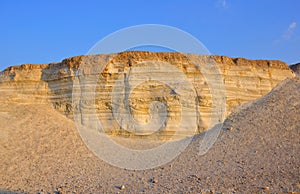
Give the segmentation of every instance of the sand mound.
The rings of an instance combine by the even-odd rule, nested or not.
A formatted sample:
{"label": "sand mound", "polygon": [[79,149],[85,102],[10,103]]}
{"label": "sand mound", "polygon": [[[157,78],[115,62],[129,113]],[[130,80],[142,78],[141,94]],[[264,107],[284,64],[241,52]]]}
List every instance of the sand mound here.
{"label": "sand mound", "polygon": [[[231,114],[225,122],[224,128],[217,141],[207,154],[201,156],[197,154],[203,134],[197,135],[187,149],[173,161],[165,165],[152,170],[136,171],[126,170],[111,166],[94,156],[86,147],[80,137],[72,120],[68,119],[56,111],[51,106],[34,104],[20,105],[12,104],[0,105],[0,159],[0,189],[7,190],[34,193],[40,192],[85,193],[101,193],[105,192],[114,193],[120,192],[171,193],[229,192],[246,193],[268,192],[275,193],[300,191],[300,103],[299,99],[300,93],[300,78],[287,79],[265,96]],[[120,185],[125,185],[125,190],[120,189]]]}

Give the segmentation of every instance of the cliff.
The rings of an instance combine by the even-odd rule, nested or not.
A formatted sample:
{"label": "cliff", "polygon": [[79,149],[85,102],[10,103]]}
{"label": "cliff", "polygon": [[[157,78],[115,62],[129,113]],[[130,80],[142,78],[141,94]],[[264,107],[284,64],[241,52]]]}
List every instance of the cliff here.
{"label": "cliff", "polygon": [[296,75],[300,76],[300,63],[296,63],[298,64],[291,65],[290,68],[294,71]]}
{"label": "cliff", "polygon": [[[241,58],[231,58],[224,56],[202,56],[190,54],[172,53],[158,53],[133,51],[115,54],[71,57],[57,63],[37,65],[29,64],[10,67],[0,73],[0,103],[51,103],[55,109],[71,118],[76,108],[72,102],[72,96],[74,97],[74,86],[79,83],[82,91],[86,91],[90,84],[82,84],[91,81],[90,77],[94,77],[95,86],[91,86],[94,97],[90,101],[86,99],[80,101],[79,113],[84,115],[90,111],[89,107],[95,110],[107,133],[114,134],[133,135],[119,126],[120,121],[116,121],[113,110],[115,106],[113,102],[128,100],[129,111],[133,118],[144,125],[151,119],[149,112],[151,108],[158,113],[163,110],[151,104],[154,100],[166,105],[165,110],[168,115],[163,128],[158,131],[158,135],[163,136],[172,135],[181,120],[189,120],[181,112],[182,103],[188,103],[187,107],[191,108],[188,100],[192,100],[196,107],[188,113],[195,112],[194,120],[198,126],[196,132],[204,131],[217,123],[210,118],[214,116],[214,95],[218,93],[212,93],[211,87],[224,92],[225,116],[229,115],[235,107],[258,98],[268,93],[281,81],[296,76],[286,64],[280,61],[270,60],[249,60]],[[214,81],[215,72],[201,65],[213,62],[219,69],[219,76],[225,88],[219,88]],[[183,95],[189,93],[188,89],[191,85],[196,98],[192,97],[186,101],[183,102],[175,88],[180,87]],[[118,86],[120,90],[131,89],[122,97],[112,97]],[[173,86],[171,80],[175,78],[179,80],[186,78],[186,85]],[[143,72],[134,72],[138,68]],[[222,98],[216,100],[222,103]],[[89,106],[92,102],[96,106]],[[128,86],[125,85],[128,80]]]}

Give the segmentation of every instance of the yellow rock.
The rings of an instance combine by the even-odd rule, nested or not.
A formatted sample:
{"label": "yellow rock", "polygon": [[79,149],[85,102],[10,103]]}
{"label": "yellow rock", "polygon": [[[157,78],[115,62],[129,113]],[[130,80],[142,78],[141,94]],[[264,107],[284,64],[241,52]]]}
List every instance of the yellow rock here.
{"label": "yellow rock", "polygon": [[[164,124],[152,137],[167,138],[173,135],[182,121],[189,121],[189,117],[195,117],[197,128],[194,133],[205,131],[216,123],[211,123],[213,100],[211,86],[216,90],[223,90],[219,85],[209,84],[207,78],[214,72],[207,69],[201,69],[205,63],[213,61],[219,70],[219,77],[223,81],[225,92],[224,106],[226,109],[225,116],[229,115],[235,107],[258,98],[266,94],[281,81],[296,76],[286,64],[280,61],[270,60],[249,60],[241,58],[231,58],[224,56],[203,56],[191,54],[171,53],[158,53],[133,51],[115,54],[71,57],[58,63],[36,65],[28,64],[10,67],[0,73],[0,103],[51,103],[56,110],[72,119],[75,108],[72,102],[73,87],[78,74],[87,81],[90,75],[96,77],[95,88],[85,85],[84,91],[91,91],[94,96],[92,100],[82,100],[82,114],[89,114],[94,108],[106,133],[116,135],[135,136],[134,132],[129,132],[120,127],[120,123],[115,119],[113,99],[114,92],[118,87],[117,80],[121,80],[124,88],[128,90],[128,96],[114,98],[122,102],[128,100],[129,111],[133,119],[142,125],[146,125],[152,118],[148,110],[159,112],[167,111],[167,118]],[[166,84],[177,78],[180,82],[181,73],[188,81],[182,85]],[[185,128],[190,127],[188,122],[182,125],[182,136],[193,134],[185,134]],[[195,95],[189,96],[188,86],[193,88]],[[183,106],[190,110],[185,114],[181,113]],[[159,70],[166,70],[165,63],[173,67],[165,72]],[[135,71],[138,67],[141,71],[138,75]],[[150,64],[153,69],[145,68]],[[133,87],[134,80],[138,85]],[[128,81],[128,87],[124,86]],[[171,71],[174,66],[175,71]],[[143,80],[138,82],[138,78]],[[182,95],[186,99],[181,99]]]}

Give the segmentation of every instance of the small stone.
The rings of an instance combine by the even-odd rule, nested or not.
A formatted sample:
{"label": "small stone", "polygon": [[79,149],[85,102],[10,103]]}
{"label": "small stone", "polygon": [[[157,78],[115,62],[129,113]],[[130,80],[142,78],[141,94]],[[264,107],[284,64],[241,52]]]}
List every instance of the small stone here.
{"label": "small stone", "polygon": [[154,177],[150,179],[150,182],[153,183],[158,183],[158,179],[155,177]]}
{"label": "small stone", "polygon": [[261,189],[265,190],[269,190],[271,189],[267,186],[268,187],[261,187]]}
{"label": "small stone", "polygon": [[123,185],[119,188],[122,190],[125,190],[126,189],[125,185]]}
{"label": "small stone", "polygon": [[209,189],[207,189],[206,188],[205,193],[210,194],[214,193],[213,192],[213,190]]}

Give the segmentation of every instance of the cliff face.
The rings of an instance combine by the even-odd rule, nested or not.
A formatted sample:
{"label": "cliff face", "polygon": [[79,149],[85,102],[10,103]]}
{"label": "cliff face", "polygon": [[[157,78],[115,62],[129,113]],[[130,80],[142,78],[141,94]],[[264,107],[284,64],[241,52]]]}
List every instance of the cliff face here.
{"label": "cliff face", "polygon": [[8,68],[0,73],[0,91],[1,95],[0,99],[2,103],[50,103],[59,111],[67,115],[71,115],[69,108],[72,101],[72,93],[74,73],[77,71],[79,64],[83,57],[79,56],[66,59],[59,63],[41,64],[24,64],[20,66],[13,66]]}
{"label": "cliff face", "polygon": [[300,76],[300,63],[296,63],[298,64],[291,65],[290,68],[294,71],[296,75]]}
{"label": "cliff face", "polygon": [[[224,99],[226,109],[225,116],[229,115],[234,107],[256,99],[267,93],[281,81],[296,76],[286,64],[280,61],[250,60],[239,58],[231,58],[223,56],[202,56],[190,54],[186,55],[178,53],[125,52],[119,54],[88,56],[81,56],[69,58],[57,63],[37,65],[27,64],[19,66],[9,67],[0,74],[0,96],[1,103],[51,103],[55,109],[72,118],[75,107],[83,114],[89,111],[89,105],[94,103],[94,108],[106,132],[112,134],[130,134],[120,127],[120,120],[116,119],[114,114],[115,102],[128,102],[129,111],[133,118],[140,123],[145,124],[150,121],[149,108],[157,113],[167,111],[167,118],[163,127],[156,133],[163,135],[172,135],[181,120],[189,120],[181,114],[182,103],[190,103],[179,98],[183,95],[193,101],[195,107],[190,107],[188,116],[194,112],[194,120],[197,124],[197,133],[217,124],[209,118],[214,116],[213,100],[215,93],[210,89],[214,86],[217,91],[222,89],[215,85],[213,71],[206,69],[202,65],[211,62],[218,66],[220,73],[220,78],[224,85],[225,93]],[[92,89],[94,97],[91,101],[87,99],[82,100],[79,108],[72,104],[73,87],[75,82],[81,84],[80,92],[88,91],[90,78],[91,76],[97,79]],[[174,78],[178,80],[185,78],[187,85],[173,84]],[[118,89],[126,94],[121,97],[113,97]],[[154,101],[167,105],[161,111],[161,106],[150,104]],[[189,86],[193,88],[194,96],[187,95]],[[200,67],[195,66],[195,61]]]}

